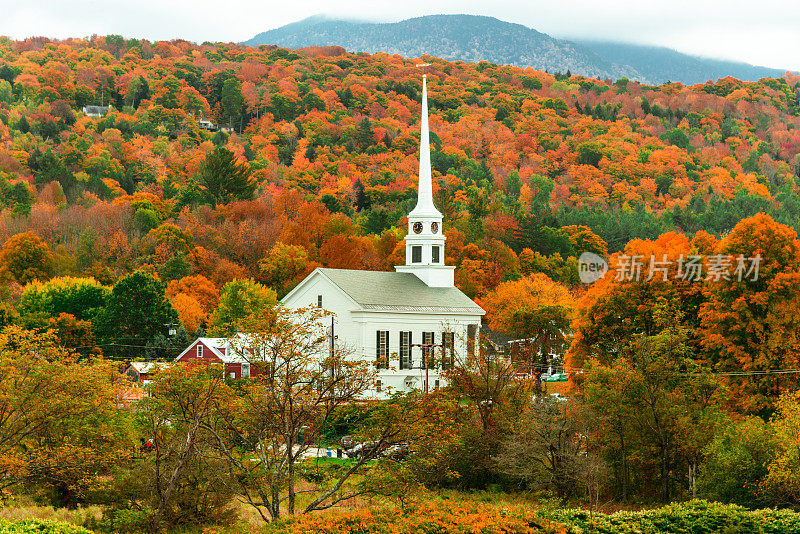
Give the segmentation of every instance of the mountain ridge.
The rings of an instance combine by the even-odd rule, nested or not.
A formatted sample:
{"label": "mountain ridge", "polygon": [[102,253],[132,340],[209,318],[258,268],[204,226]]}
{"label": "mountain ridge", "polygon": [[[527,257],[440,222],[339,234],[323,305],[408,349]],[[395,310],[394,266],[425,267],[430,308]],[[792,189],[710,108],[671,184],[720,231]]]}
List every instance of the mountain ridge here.
{"label": "mountain ridge", "polygon": [[627,78],[645,83],[658,84],[671,81],[693,84],[730,76],[747,81],[784,75],[785,70],[763,67],[741,62],[722,60],[682,53],[666,47],[576,38],[560,39],[518,23],[503,21],[494,17],[462,14],[458,15],[430,15],[393,22],[368,22],[317,15],[260,33],[241,44],[253,46],[272,44],[292,48],[315,46],[338,45],[354,52],[382,52],[410,57],[419,57],[427,54],[445,59],[472,62],[486,61],[555,72],[567,72],[603,79]]}
{"label": "mountain ridge", "polygon": [[505,22],[493,17],[469,15],[428,15],[391,23],[362,22],[315,16],[261,33],[241,44],[253,46],[272,44],[293,48],[332,45],[342,46],[350,51],[374,53],[379,52],[394,53],[409,57],[419,57],[427,54],[447,60],[461,60],[469,62],[489,61],[493,63],[529,66],[539,70],[580,72],[590,77],[643,79],[641,75],[632,68],[607,61],[595,52],[579,44],[554,38],[520,24]]}
{"label": "mountain ridge", "polygon": [[786,69],[778,69],[755,65],[744,62],[720,59],[684,53],[666,47],[611,41],[577,39],[574,41],[592,50],[608,60],[628,65],[657,83],[672,81],[680,81],[687,84],[703,83],[730,76],[745,81],[754,81],[766,77],[779,77],[786,73]]}

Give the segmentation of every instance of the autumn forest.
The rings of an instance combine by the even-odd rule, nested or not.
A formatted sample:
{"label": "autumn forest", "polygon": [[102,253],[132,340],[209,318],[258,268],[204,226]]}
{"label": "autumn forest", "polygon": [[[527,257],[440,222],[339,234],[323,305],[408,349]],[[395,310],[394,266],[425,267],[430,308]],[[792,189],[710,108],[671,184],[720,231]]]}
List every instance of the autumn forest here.
{"label": "autumn forest", "polygon": [[[343,406],[329,414],[331,444],[345,431],[381,432],[390,426],[426,447],[394,473],[379,462],[367,475],[356,471],[355,496],[378,495],[410,517],[448,515],[449,492],[490,492],[473,526],[519,521],[510,532],[590,532],[581,515],[557,511],[531,518],[520,512],[524,498],[612,510],[701,498],[746,508],[800,506],[800,394],[800,75],[749,82],[726,78],[692,86],[595,79],[498,65],[409,58],[384,54],[352,54],[339,47],[285,48],[217,43],[153,42],[111,35],[67,40],[0,38],[0,384],[23,384],[0,392],[0,416],[0,495],[24,495],[59,507],[102,506],[102,514],[83,525],[98,531],[137,531],[231,522],[230,502],[246,503],[259,480],[208,434],[185,469],[178,433],[153,477],[157,491],[118,469],[137,432],[135,418],[186,417],[178,390],[206,399],[256,414],[253,397],[212,375],[171,373],[154,386],[161,393],[140,416],[118,414],[109,377],[130,360],[171,360],[199,335],[231,336],[244,321],[259,319],[317,266],[387,271],[404,262],[406,217],[416,202],[422,72],[427,75],[434,201],[444,216],[445,263],[455,266],[456,286],[486,310],[486,329],[558,354],[558,358],[523,362],[531,374],[523,385],[496,360],[455,369],[450,389],[374,408]],[[760,258],[757,280],[714,277],[680,278],[677,266],[690,255],[699,255],[707,273],[714,257]],[[629,279],[613,273],[633,256],[670,261],[662,276]],[[587,251],[609,261],[612,270],[593,285],[581,282],[578,258]],[[97,419],[92,431],[68,419],[51,426],[30,423],[67,405]],[[530,402],[548,392],[541,373],[552,367],[569,377],[560,402]],[[286,527],[298,533],[365,519],[311,514]],[[25,387],[22,373],[29,350],[48,355],[39,381]],[[196,415],[194,432],[210,431],[231,415],[208,408]],[[163,498],[161,480],[176,461],[184,475],[172,477],[177,497]],[[303,485],[341,477],[336,463],[321,475],[305,472]],[[45,376],[58,376],[63,398],[48,396]],[[409,504],[410,495],[426,495],[427,512]],[[37,416],[29,399],[46,400]]]}

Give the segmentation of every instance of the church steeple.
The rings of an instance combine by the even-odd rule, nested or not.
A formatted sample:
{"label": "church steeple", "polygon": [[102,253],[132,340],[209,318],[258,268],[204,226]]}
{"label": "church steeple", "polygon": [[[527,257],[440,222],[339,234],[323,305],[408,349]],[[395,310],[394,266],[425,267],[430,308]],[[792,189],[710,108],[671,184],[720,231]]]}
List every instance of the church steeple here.
{"label": "church steeple", "polygon": [[421,126],[419,167],[418,200],[416,206],[409,215],[409,218],[414,217],[437,217],[441,219],[442,215],[436,208],[433,202],[432,182],[430,156],[430,147],[428,117],[427,92],[426,87],[426,76],[423,74],[422,95]]}
{"label": "church steeple", "polygon": [[413,273],[430,287],[454,287],[454,267],[444,265],[444,252],[445,238],[442,232],[442,216],[433,203],[427,97],[426,76],[423,76],[420,145],[420,154],[418,196],[416,207],[408,214],[408,233],[406,237],[406,265],[396,267],[396,271]]}

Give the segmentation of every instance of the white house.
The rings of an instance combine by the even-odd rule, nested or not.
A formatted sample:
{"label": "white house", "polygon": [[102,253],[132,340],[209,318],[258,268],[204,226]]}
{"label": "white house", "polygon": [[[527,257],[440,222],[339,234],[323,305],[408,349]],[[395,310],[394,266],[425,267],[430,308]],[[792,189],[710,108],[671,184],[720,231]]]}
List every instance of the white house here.
{"label": "white house", "polygon": [[83,111],[86,116],[93,118],[101,118],[106,116],[110,109],[110,106],[104,106],[90,105],[83,107]]}
{"label": "white house", "polygon": [[[445,384],[441,375],[442,365],[449,365],[454,354],[463,354],[474,348],[484,310],[454,286],[454,267],[444,265],[445,237],[442,232],[443,217],[433,204],[429,139],[426,79],[423,75],[421,131],[418,202],[409,215],[405,265],[397,266],[395,272],[388,272],[318,268],[282,299],[284,305],[294,308],[316,305],[334,314],[334,330],[337,344],[351,351],[354,357],[374,362],[379,371],[372,396],[382,398],[394,392],[415,389],[430,390]],[[424,357],[430,350],[434,356],[426,367]]]}
{"label": "white house", "polygon": [[197,120],[198,126],[201,129],[211,131],[215,131],[217,128],[215,124],[211,121],[205,118],[201,118]]}

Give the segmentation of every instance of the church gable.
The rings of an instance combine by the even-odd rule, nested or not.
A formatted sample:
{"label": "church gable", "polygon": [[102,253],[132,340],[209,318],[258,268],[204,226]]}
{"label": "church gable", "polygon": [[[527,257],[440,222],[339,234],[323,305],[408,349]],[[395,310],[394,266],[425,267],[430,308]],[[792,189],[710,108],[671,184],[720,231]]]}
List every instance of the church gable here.
{"label": "church gable", "polygon": [[317,268],[283,298],[282,303],[287,306],[294,308],[317,306],[336,313],[359,309],[360,305],[323,273],[324,269]]}

